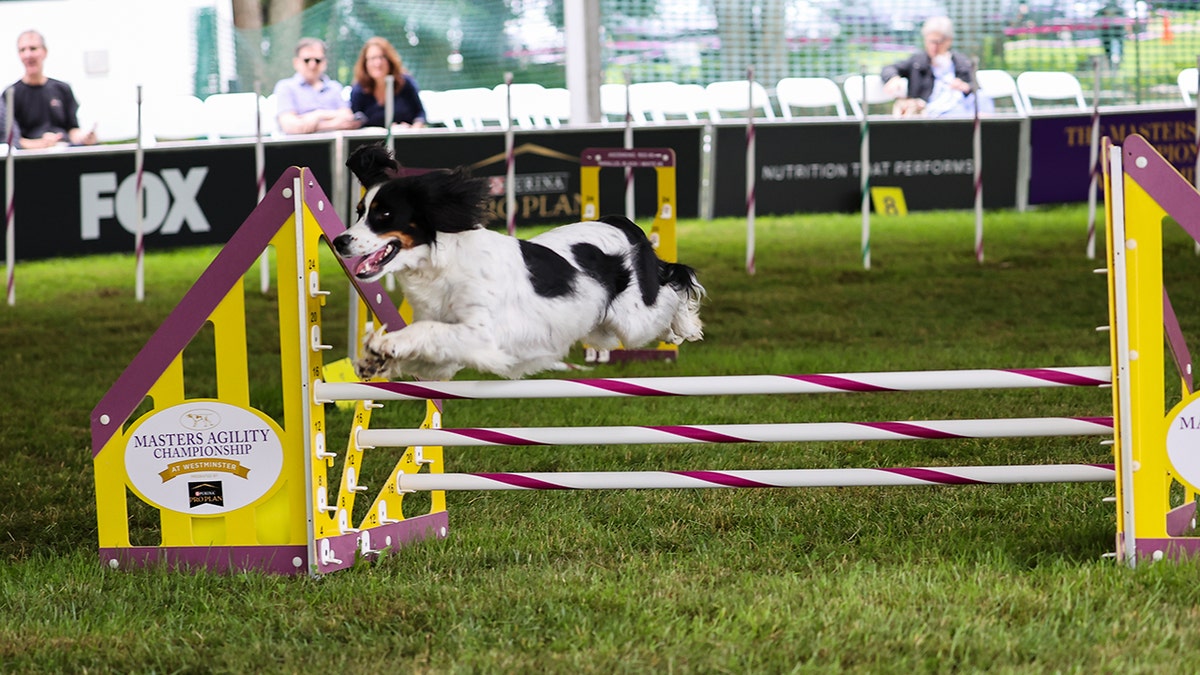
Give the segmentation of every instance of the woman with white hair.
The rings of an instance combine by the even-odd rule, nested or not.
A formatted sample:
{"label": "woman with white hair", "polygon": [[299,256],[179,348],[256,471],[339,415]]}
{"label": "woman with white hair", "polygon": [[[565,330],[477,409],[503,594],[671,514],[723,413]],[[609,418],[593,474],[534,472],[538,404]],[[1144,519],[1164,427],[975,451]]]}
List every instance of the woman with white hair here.
{"label": "woman with white hair", "polygon": [[[923,50],[904,60],[884,67],[881,74],[885,89],[898,99],[896,113],[900,116],[925,116],[929,117],[972,114],[974,105],[972,90],[972,60],[965,55],[951,50],[954,34],[953,22],[946,16],[935,16],[926,20],[921,29],[924,45]],[[903,86],[903,78],[907,78],[907,91]]]}

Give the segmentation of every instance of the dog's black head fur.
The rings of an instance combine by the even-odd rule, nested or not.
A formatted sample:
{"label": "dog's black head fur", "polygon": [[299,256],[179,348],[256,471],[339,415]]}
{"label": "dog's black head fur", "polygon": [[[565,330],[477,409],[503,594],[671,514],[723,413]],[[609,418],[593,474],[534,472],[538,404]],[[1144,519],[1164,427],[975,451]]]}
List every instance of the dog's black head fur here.
{"label": "dog's black head fur", "polygon": [[347,164],[368,190],[364,199],[358,206],[358,215],[373,232],[383,237],[395,232],[405,248],[434,242],[438,233],[456,233],[478,228],[492,216],[488,207],[489,187],[486,180],[472,178],[460,167],[453,170],[437,170],[399,177],[400,165],[380,146],[367,146],[354,152]]}
{"label": "dog's black head fur", "polygon": [[364,187],[370,187],[398,176],[401,168],[399,163],[392,157],[384,145],[377,144],[360,147],[353,152],[345,164],[359,180]]}

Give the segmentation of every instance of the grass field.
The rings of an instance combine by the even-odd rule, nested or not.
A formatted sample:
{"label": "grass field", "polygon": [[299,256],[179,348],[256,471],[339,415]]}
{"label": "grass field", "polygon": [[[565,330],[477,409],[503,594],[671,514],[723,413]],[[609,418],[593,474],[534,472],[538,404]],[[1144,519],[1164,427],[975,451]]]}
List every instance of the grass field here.
{"label": "grass field", "polygon": [[[16,306],[0,308],[0,417],[0,672],[333,672],[344,669],[407,672],[588,672],[1185,672],[1200,647],[1200,569],[1193,563],[1143,565],[1132,571],[1101,556],[1115,548],[1111,484],[762,490],[453,493],[449,497],[451,536],[323,579],[105,569],[98,562],[88,419],[92,408],[215,254],[215,248],[149,254],[146,302],[133,301],[133,263],[129,256],[102,256],[18,264]],[[873,270],[860,269],[858,217],[837,215],[758,219],[758,275],[742,272],[744,222],[733,220],[681,224],[679,257],[697,268],[708,290],[705,342],[684,346],[679,364],[633,364],[592,371],[613,376],[836,372],[954,368],[1106,365],[1108,358],[1105,282],[1084,255],[1085,212],[1073,207],[987,214],[987,262],[974,260],[972,213],[934,213],[874,221]],[[1017,391],[627,400],[451,402],[445,414],[447,426],[538,426],[901,420],[1111,414],[1109,390],[1048,389]],[[447,449],[447,471],[515,471],[935,466],[1112,461],[1098,438],[784,444]],[[1200,334],[1200,286],[1191,242],[1173,226],[1166,229],[1166,284],[1192,344]],[[391,403],[372,420],[375,426],[414,426],[422,413],[419,404]],[[274,299],[248,293],[249,314],[265,317]],[[390,463],[383,455],[365,468],[366,484]],[[325,335],[342,336],[335,299]],[[250,334],[253,347],[270,350],[270,330]]]}

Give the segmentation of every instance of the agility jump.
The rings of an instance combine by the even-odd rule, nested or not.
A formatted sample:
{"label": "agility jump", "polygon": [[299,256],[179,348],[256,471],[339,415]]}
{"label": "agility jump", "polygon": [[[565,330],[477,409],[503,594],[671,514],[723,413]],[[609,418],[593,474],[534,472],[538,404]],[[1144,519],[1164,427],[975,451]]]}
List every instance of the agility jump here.
{"label": "agility jump", "polygon": [[[1191,536],[1200,463],[1185,451],[1200,446],[1200,404],[1191,389],[1190,360],[1162,289],[1160,228],[1168,213],[1200,240],[1200,196],[1140,137],[1129,137],[1124,147],[1106,152],[1106,218],[1110,230],[1108,276],[1113,366],[883,373],[476,382],[323,382],[320,313],[324,298],[316,250],[344,229],[308,172],[293,168],[285,174],[96,408],[92,420],[101,559],[115,567],[157,562],[222,569],[262,569],[274,572],[324,574],[424,537],[445,537],[448,526],[444,490],[552,489],[719,488],[1117,481],[1117,555],[1127,563],[1196,553],[1200,539]],[[471,429],[442,429],[440,402],[445,399],[622,397],[1054,387],[1112,387],[1114,416],[1102,417],[643,427]],[[708,443],[1044,436],[1115,436],[1115,464],[852,469],[444,474],[443,446],[605,443]],[[283,414],[278,420],[250,407],[242,276],[268,244],[277,251]],[[219,398],[188,399],[182,377],[183,349],[207,320],[215,326]],[[378,445],[406,448],[362,520],[351,519],[363,453]],[[427,400],[422,429],[370,429],[370,410],[384,400]],[[338,483],[331,476],[336,453],[324,423],[323,404],[338,400],[358,401]],[[127,492],[159,511],[161,545],[130,544]],[[362,303],[359,315],[398,327],[395,307],[377,284],[356,284]],[[1164,418],[1164,334],[1183,375],[1184,399]],[[429,512],[407,516],[401,498],[415,490],[432,490]],[[1185,504],[1172,504],[1172,482],[1186,486]],[[360,336],[371,327],[364,317],[357,328]]]}

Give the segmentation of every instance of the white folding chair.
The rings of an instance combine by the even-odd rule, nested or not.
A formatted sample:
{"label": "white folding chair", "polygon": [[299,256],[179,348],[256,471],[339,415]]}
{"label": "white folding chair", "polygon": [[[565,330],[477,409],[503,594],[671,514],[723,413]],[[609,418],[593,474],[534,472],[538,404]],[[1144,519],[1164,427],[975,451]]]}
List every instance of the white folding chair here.
{"label": "white folding chair", "polygon": [[507,128],[506,112],[502,95],[497,95],[493,89],[482,87],[443,90],[438,97],[448,119],[454,120],[458,126],[468,129],[478,129],[491,125]]}
{"label": "white folding chair", "polygon": [[208,136],[209,126],[205,114],[204,104],[198,97],[191,95],[167,95],[159,96],[149,95],[143,99],[143,129],[157,140],[163,141],[204,139]]}
{"label": "white folding chair", "polygon": [[1181,96],[1185,105],[1190,106],[1196,105],[1194,101],[1198,90],[1198,69],[1195,67],[1182,69],[1176,78]]}
{"label": "white folding chair", "polygon": [[769,95],[764,86],[757,82],[748,84],[746,80],[727,80],[708,83],[705,88],[709,104],[709,113],[712,120],[722,119],[722,113],[740,117],[746,116],[749,109],[753,108],[756,114],[769,119],[776,117]]}
{"label": "white folding chair", "polygon": [[841,90],[835,82],[827,78],[819,77],[791,77],[781,79],[777,84],[775,90],[776,97],[783,118],[792,119],[793,107],[809,110],[820,108],[833,108],[839,118],[847,118],[847,113]]}
{"label": "white folding chair", "polygon": [[425,112],[426,124],[432,126],[441,126],[449,128],[455,128],[459,126],[446,108],[441,92],[421,89],[418,94]]}
{"label": "white folding chair", "polygon": [[[80,105],[78,115],[81,130],[88,131],[94,128],[98,143],[135,143],[138,137],[136,96],[132,95],[128,98],[122,97],[99,98],[91,99],[85,104]],[[142,136],[143,142],[152,142],[153,136],[143,120]]]}
{"label": "white folding chair", "polygon": [[553,87],[545,89],[544,98],[546,106],[545,115],[551,127],[558,128],[564,123],[569,123],[571,108],[570,94],[569,90],[559,87]]}
{"label": "white folding chair", "polygon": [[[865,75],[865,96],[864,92],[864,75],[851,75],[842,83],[846,98],[855,117],[861,119],[865,113],[869,114],[871,110],[870,105],[890,104],[897,98],[886,91],[881,76],[877,74]],[[907,83],[905,79],[902,89],[907,89]]]}
{"label": "white folding chair", "polygon": [[1015,80],[1007,71],[994,69],[982,69],[975,72],[978,87],[982,94],[993,100],[1009,98],[1018,114],[1025,114],[1025,109]]}
{"label": "white folding chair", "polygon": [[254,92],[214,94],[204,99],[204,113],[208,122],[208,137],[213,140],[222,138],[253,137],[257,132],[255,113],[257,102],[262,127],[261,131],[264,136],[270,136],[277,127],[272,98],[270,102]]}
{"label": "white folding chair", "polygon": [[547,118],[545,90],[542,84],[532,83],[514,83],[510,85],[500,84],[492,88],[499,101],[499,105],[503,109],[510,105],[512,120],[518,126],[525,129],[534,128],[546,128],[549,124]]}
{"label": "white folding chair", "polygon": [[[627,110],[627,88],[625,84],[607,83],[600,85],[600,99],[601,119],[602,123],[617,122],[623,123]],[[633,122],[645,122],[644,118],[639,120],[635,114]]]}
{"label": "white folding chair", "polygon": [[1080,83],[1073,74],[1063,71],[1027,71],[1019,74],[1016,79],[1017,88],[1026,111],[1032,111],[1034,107],[1032,101],[1042,101],[1059,102],[1058,107],[1071,106],[1072,102],[1080,111],[1088,109]]}
{"label": "white folding chair", "polygon": [[710,107],[709,102],[704,86],[692,84],[685,85],[672,81],[633,83],[629,88],[630,107],[636,120],[645,119],[658,123],[681,118],[693,123],[698,121],[700,115],[708,115]]}

